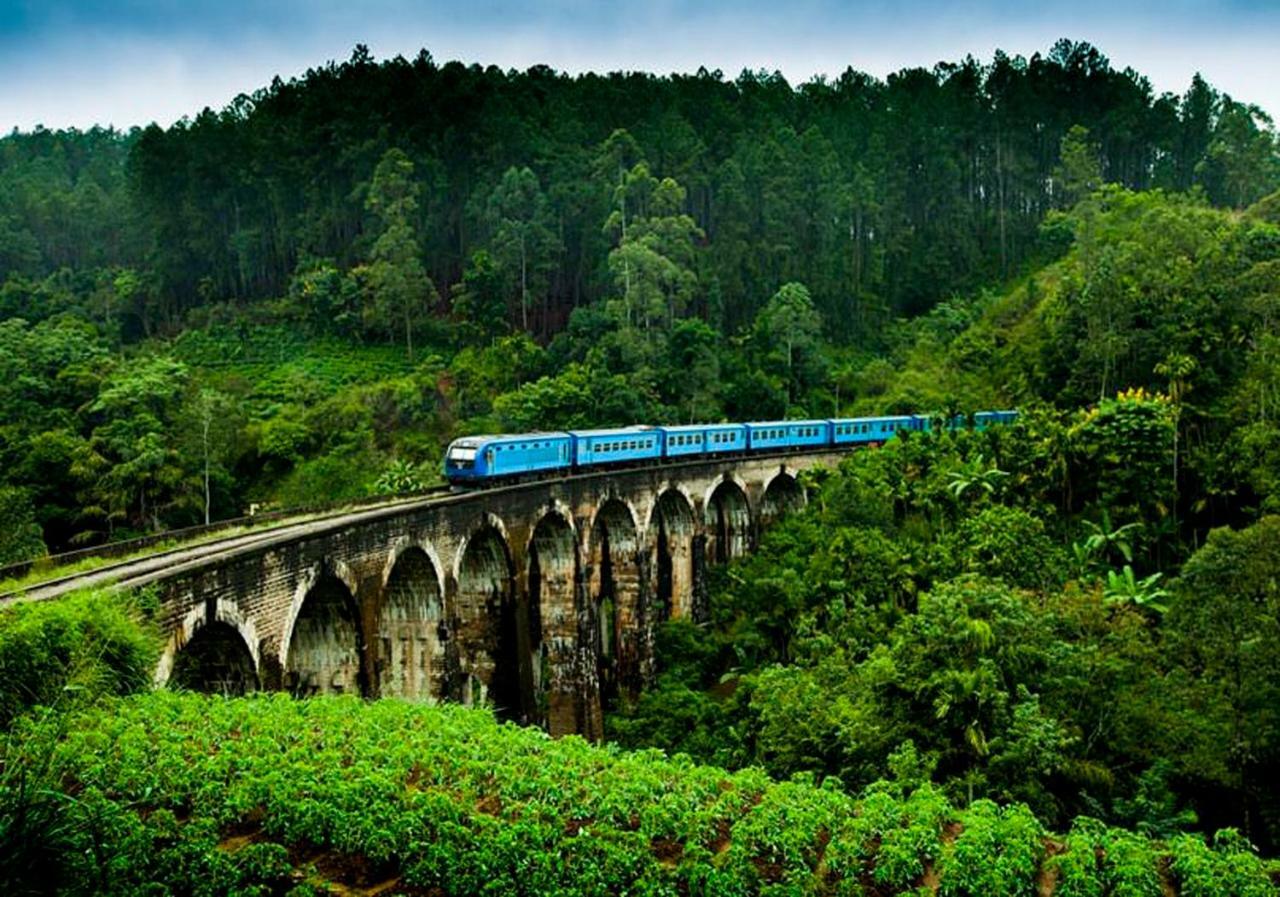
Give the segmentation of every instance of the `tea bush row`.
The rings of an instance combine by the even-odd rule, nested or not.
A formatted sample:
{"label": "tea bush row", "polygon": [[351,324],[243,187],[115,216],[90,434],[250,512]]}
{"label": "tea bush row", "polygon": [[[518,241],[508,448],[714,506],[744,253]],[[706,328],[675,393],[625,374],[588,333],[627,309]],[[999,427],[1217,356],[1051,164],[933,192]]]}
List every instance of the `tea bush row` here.
{"label": "tea bush row", "polygon": [[632,753],[495,722],[486,712],[338,698],[298,702],[282,696],[224,699],[159,692],[106,702],[69,720],[60,733],[24,722],[23,751],[6,759],[9,771],[47,757],[48,780],[62,797],[43,849],[56,851],[57,886],[66,893],[323,893],[329,884],[358,888],[392,881],[391,889],[443,895],[508,894],[606,895],[882,895],[928,891],[959,897],[1032,895],[1045,885],[1068,897],[1175,893],[1195,897],[1259,897],[1276,894],[1263,861],[1234,833],[1222,833],[1211,845],[1186,836],[1169,846],[1083,819],[1061,840],[1048,835],[1025,807],[980,801],[959,810],[928,784],[913,790],[881,782],[855,800],[831,781],[773,781],[755,768],[731,773],[651,750]]}

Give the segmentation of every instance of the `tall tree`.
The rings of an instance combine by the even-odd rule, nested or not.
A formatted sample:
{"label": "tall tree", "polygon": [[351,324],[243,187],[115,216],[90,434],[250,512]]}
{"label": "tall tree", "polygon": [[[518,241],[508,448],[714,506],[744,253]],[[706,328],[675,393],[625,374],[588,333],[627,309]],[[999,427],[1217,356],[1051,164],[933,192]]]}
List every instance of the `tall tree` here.
{"label": "tall tree", "polygon": [[402,322],[407,356],[413,360],[413,332],[415,316],[428,314],[439,298],[435,286],[421,262],[414,224],[414,215],[418,207],[418,187],[413,178],[414,164],[403,151],[393,148],[386,152],[376,168],[369,189],[365,207],[379,219],[382,229],[372,248],[369,264],[363,269],[371,299],[365,310],[366,321],[389,332],[393,330],[397,318]]}
{"label": "tall tree", "polygon": [[785,364],[788,402],[794,402],[800,390],[812,384],[822,327],[822,320],[814,305],[808,290],[802,283],[790,282],[782,286],[761,311],[756,320],[755,331],[756,338],[772,355]]}
{"label": "tall tree", "polygon": [[555,269],[562,246],[555,231],[552,213],[537,177],[531,169],[511,167],[507,170],[489,198],[488,212],[493,228],[493,254],[517,296],[522,330],[529,331],[529,311],[534,297],[546,297],[549,275]]}

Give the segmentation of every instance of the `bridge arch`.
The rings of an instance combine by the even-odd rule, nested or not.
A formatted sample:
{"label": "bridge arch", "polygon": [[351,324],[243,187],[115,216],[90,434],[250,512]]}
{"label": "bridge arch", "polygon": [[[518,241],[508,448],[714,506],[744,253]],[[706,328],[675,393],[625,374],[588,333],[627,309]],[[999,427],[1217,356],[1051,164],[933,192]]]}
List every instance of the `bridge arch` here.
{"label": "bridge arch", "polygon": [[528,618],[517,600],[515,585],[515,568],[505,527],[497,517],[486,513],[477,526],[459,545],[455,566],[457,628],[464,637],[460,639],[461,697],[467,706],[491,703],[500,718],[527,722],[530,703],[526,680],[527,662],[521,662],[528,642]]}
{"label": "bridge arch", "polygon": [[209,609],[205,604],[192,608],[179,623],[163,650],[154,678],[156,686],[170,685],[191,690],[230,695],[241,695],[261,688],[259,640],[252,620],[244,617],[233,602],[220,598],[212,607],[212,619],[208,618]]}
{"label": "bridge arch", "polygon": [[228,622],[216,621],[200,628],[192,639],[176,654],[168,681],[168,686],[228,696],[241,696],[257,690],[260,686],[257,670],[248,646],[240,631]]}
{"label": "bridge arch", "polygon": [[596,512],[588,538],[588,555],[591,574],[588,590],[593,614],[595,645],[602,698],[609,699],[615,696],[620,685],[632,690],[638,687],[640,676],[639,664],[643,642],[641,635],[647,621],[641,602],[640,533],[635,510],[623,500],[612,496],[602,503]]}
{"label": "bridge arch", "polygon": [[783,516],[804,507],[807,502],[805,491],[794,475],[784,470],[779,470],[768,482],[760,502],[759,515],[761,527],[769,526]]}
{"label": "bridge arch", "polygon": [[396,542],[388,556],[383,575],[383,585],[377,624],[379,651],[376,674],[379,696],[431,702],[442,697],[445,674],[444,640],[447,633],[439,559],[429,542],[416,543],[405,537]]}
{"label": "bridge arch", "polygon": [[751,547],[752,512],[745,485],[733,475],[725,474],[708,488],[703,504],[707,541],[707,558],[717,563],[723,563],[746,554]]}
{"label": "bridge arch", "polygon": [[648,532],[653,534],[653,569],[655,573],[655,617],[658,622],[677,617],[686,617],[692,613],[694,579],[693,540],[696,534],[694,503],[686,493],[674,485],[666,484],[659,492],[651,513]]}
{"label": "bridge arch", "polygon": [[[541,515],[534,527],[527,546],[529,611],[531,616],[530,637],[533,688],[536,695],[546,695],[547,725],[553,733],[585,731],[583,725],[588,714],[582,705],[585,692],[597,693],[590,683],[580,681],[585,672],[580,662],[579,589],[579,564],[577,536],[571,515],[561,507],[552,506]],[[594,679],[596,674],[593,668],[588,679]]]}
{"label": "bridge arch", "polygon": [[287,689],[298,698],[319,694],[367,693],[367,679],[362,661],[363,648],[356,599],[355,577],[343,562],[332,560],[317,565],[299,585],[291,605],[280,654]]}

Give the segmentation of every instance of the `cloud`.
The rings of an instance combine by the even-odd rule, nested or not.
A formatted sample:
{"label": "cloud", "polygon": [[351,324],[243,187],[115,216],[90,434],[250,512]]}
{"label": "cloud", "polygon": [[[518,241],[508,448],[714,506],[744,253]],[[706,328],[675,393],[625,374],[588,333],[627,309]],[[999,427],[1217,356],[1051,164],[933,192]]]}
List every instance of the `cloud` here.
{"label": "cloud", "polygon": [[849,66],[881,77],[900,68],[974,56],[988,61],[996,48],[1025,55],[1046,50],[1059,36],[1087,39],[1105,51],[1117,67],[1131,66],[1149,77],[1158,91],[1183,92],[1196,69],[1233,96],[1280,114],[1280,53],[1275,52],[1275,36],[1280,33],[1280,6],[1263,0],[1141,2],[1117,13],[1115,3],[1081,0],[1063,9],[1029,10],[1027,4],[993,0],[959,9],[940,0],[851,4],[820,0],[783,4],[762,2],[596,4],[563,0],[541,4],[488,0],[449,4],[380,0],[363,3],[291,0],[262,4],[224,0],[18,3],[0,0],[0,37],[0,128],[67,125],[168,123],[267,84],[273,76],[291,77],[331,59],[345,59],[357,42],[367,43],[377,56],[412,55],[425,46],[438,58],[522,68],[541,63],[572,72],[625,70],[694,71],[701,65],[735,76],[742,68],[780,70],[795,84],[816,74],[837,75]]}

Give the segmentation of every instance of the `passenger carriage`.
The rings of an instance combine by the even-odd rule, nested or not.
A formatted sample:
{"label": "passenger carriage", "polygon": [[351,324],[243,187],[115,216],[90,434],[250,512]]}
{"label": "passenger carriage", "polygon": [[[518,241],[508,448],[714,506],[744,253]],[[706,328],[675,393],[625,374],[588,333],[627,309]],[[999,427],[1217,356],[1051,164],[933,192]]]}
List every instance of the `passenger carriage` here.
{"label": "passenger carriage", "polygon": [[596,430],[577,430],[568,432],[573,441],[572,462],[575,467],[584,467],[657,460],[662,457],[662,434],[659,427],[632,427]]}
{"label": "passenger carriage", "polygon": [[798,420],[794,421],[759,422],[745,424],[748,434],[748,448],[752,451],[798,449],[830,445],[830,426],[827,420]]}
{"label": "passenger carriage", "polygon": [[901,432],[928,429],[926,419],[919,416],[904,415],[887,417],[840,419],[833,419],[827,422],[832,430],[832,445],[856,444],[879,444]]}
{"label": "passenger carriage", "polygon": [[1017,412],[1013,410],[979,412],[974,415],[974,428],[980,431],[985,430],[988,426],[1013,423],[1017,416]]}
{"label": "passenger carriage", "polygon": [[747,427],[741,424],[713,424],[707,425],[664,426],[658,428],[664,435],[664,456],[669,458],[694,457],[742,452],[747,449]]}

